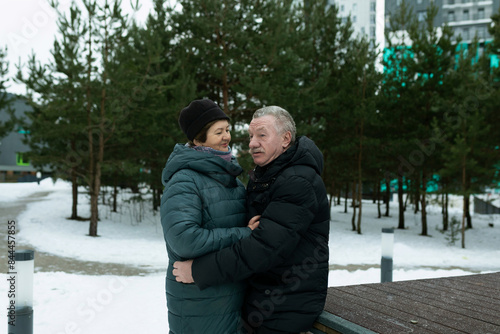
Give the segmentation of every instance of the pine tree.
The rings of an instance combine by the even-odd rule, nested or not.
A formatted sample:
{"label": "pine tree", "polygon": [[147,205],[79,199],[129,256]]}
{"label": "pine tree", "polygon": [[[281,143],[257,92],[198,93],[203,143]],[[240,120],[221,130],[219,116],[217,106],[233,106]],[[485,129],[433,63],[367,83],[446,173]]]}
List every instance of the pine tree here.
{"label": "pine tree", "polygon": [[[251,67],[247,70],[247,76],[242,87],[247,91],[247,99],[250,101],[254,100],[261,105],[278,105],[289,111],[293,116],[300,134],[310,134],[311,129],[310,122],[311,118],[304,108],[312,108],[317,95],[312,89],[318,82],[316,69],[311,64],[313,60],[318,60],[315,47],[311,41],[318,36],[317,24],[316,20],[324,22],[325,12],[325,7],[321,7],[321,1],[305,15],[302,6],[295,5],[292,1],[264,1],[253,9],[261,22],[256,28],[250,47],[249,63]],[[314,20],[307,20],[314,15]],[[318,45],[322,43],[318,39]]]}
{"label": "pine tree", "polygon": [[436,151],[436,144],[430,141],[434,133],[431,124],[434,118],[441,119],[444,112],[439,106],[441,98],[451,87],[448,78],[455,55],[455,46],[451,41],[453,33],[447,25],[440,28],[434,27],[434,21],[438,13],[438,8],[432,3],[427,9],[425,23],[419,24],[415,20],[408,31],[412,44],[411,50],[413,51],[415,60],[412,64],[413,68],[411,72],[416,74],[414,83],[411,88],[415,107],[415,113],[412,118],[413,123],[411,135],[412,143],[409,158],[416,171],[417,180],[421,187],[420,197],[421,203],[421,216],[422,228],[421,235],[425,236],[428,234],[426,205],[427,189],[429,182],[437,171],[440,153]]}
{"label": "pine tree", "polygon": [[357,43],[353,43],[353,51],[355,51],[352,57],[355,61],[352,67],[354,77],[351,81],[351,85],[356,88],[352,90],[352,100],[355,139],[358,144],[357,155],[357,181],[358,185],[357,201],[359,204],[359,212],[356,227],[357,233],[361,235],[362,196],[363,194],[363,183],[368,180],[368,172],[370,164],[376,162],[375,150],[370,150],[369,147],[375,147],[377,141],[375,136],[367,130],[375,123],[376,117],[376,95],[379,91],[380,79],[380,75],[376,70],[375,65],[377,54],[374,49],[370,48],[369,40],[362,40]]}
{"label": "pine tree", "polygon": [[342,108],[339,112],[339,121],[336,125],[338,133],[343,131],[341,136],[337,138],[343,148],[350,148],[344,152],[347,162],[345,162],[347,169],[352,171],[349,181],[352,185],[353,210],[352,225],[354,231],[361,235],[362,196],[363,192],[363,183],[368,179],[365,171],[366,147],[373,145],[369,130],[376,116],[376,95],[380,81],[380,77],[375,68],[377,53],[370,45],[370,41],[364,39],[352,39],[345,49],[345,55],[339,76],[339,83],[337,100]]}
{"label": "pine tree", "polygon": [[8,63],[5,59],[7,55],[7,48],[3,49],[0,48],[0,111],[5,112],[10,116],[9,120],[5,122],[0,122],[0,139],[4,137],[7,133],[11,131],[14,125],[14,111],[10,108],[13,101],[11,96],[7,92],[7,84],[8,80],[6,76],[8,72]]}
{"label": "pine tree", "polygon": [[111,1],[106,1],[101,5],[97,1],[83,0],[88,21],[88,29],[86,39],[86,65],[85,99],[87,118],[87,131],[89,154],[88,181],[91,209],[89,236],[97,236],[97,227],[99,218],[98,211],[98,203],[101,187],[103,171],[106,167],[106,150],[117,129],[127,117],[123,112],[122,103],[123,97],[115,87],[116,82],[114,77],[119,61],[117,55],[122,48],[126,40],[123,36],[125,35],[130,23],[121,10],[121,1],[117,0]]}
{"label": "pine tree", "polygon": [[[351,67],[355,62],[354,58],[358,56],[355,45],[360,45],[353,37],[353,31],[350,20],[343,24],[336,6],[329,6],[326,1],[309,1],[301,8],[302,14],[298,16],[299,23],[298,36],[299,40],[293,48],[299,57],[295,62],[303,65],[299,66],[291,65],[296,69],[300,69],[300,73],[294,74],[296,83],[295,97],[289,96],[288,100],[293,104],[293,108],[299,112],[296,118],[300,131],[314,139],[324,156],[325,163],[323,176],[331,198],[342,189],[349,187],[355,179],[356,161],[356,143],[352,140],[354,131],[352,113],[354,103],[352,97],[359,86]],[[295,87],[289,83],[286,87]]]}
{"label": "pine tree", "polygon": [[[196,79],[196,98],[208,97],[220,105],[224,112],[230,116],[232,125],[240,120],[240,111],[244,98],[238,91],[237,87],[245,77],[245,70],[247,59],[246,54],[251,45],[251,38],[257,33],[254,31],[256,23],[250,12],[253,6],[247,1],[228,1],[212,0],[208,1],[194,0],[183,0],[176,4],[181,10],[169,8],[169,22],[171,23],[172,31],[178,40],[174,47],[176,57],[182,61],[182,66],[186,72],[192,74]],[[191,101],[185,101],[186,105]]]}
{"label": "pine tree", "polygon": [[167,8],[163,0],[155,1],[155,11],[149,16],[145,28],[133,24],[127,33],[126,42],[118,51],[116,57],[118,61],[113,65],[111,82],[113,88],[121,98],[117,99],[121,117],[117,122],[115,134],[109,143],[108,155],[111,154],[108,161],[110,173],[107,177],[109,184],[115,188],[119,184],[136,190],[141,182],[148,184],[153,194],[153,209],[158,210],[162,190],[161,171],[175,144],[186,139],[180,130],[177,121],[179,111],[191,100],[195,97],[192,76],[181,66],[182,58],[176,54],[173,46],[175,34],[169,29],[170,23]]}
{"label": "pine tree", "polygon": [[[59,11],[59,20],[60,40],[55,40],[53,52],[54,62],[49,65],[40,65],[34,54],[28,64],[30,74],[26,79],[19,72],[19,80],[23,81],[34,94],[32,98],[35,111],[30,115],[33,131],[29,138],[34,164],[49,165],[58,173],[73,181],[73,203],[72,218],[77,218],[76,210],[77,184],[82,182],[88,186],[91,206],[91,213],[89,231],[89,236],[97,236],[98,208],[98,198],[100,193],[102,170],[105,160],[105,147],[115,130],[120,110],[116,106],[121,97],[114,93],[111,83],[110,67],[114,64],[115,53],[122,41],[121,36],[128,25],[120,11],[120,4],[117,0],[111,4],[107,1],[100,7],[95,1],[83,1],[84,13],[76,3],[72,4],[67,15]],[[57,3],[52,4],[57,10]]]}
{"label": "pine tree", "polygon": [[478,45],[477,40],[461,53],[455,70],[453,74],[453,100],[448,102],[452,107],[445,115],[446,123],[434,125],[445,129],[446,139],[443,144],[445,149],[443,174],[453,180],[456,185],[456,193],[463,195],[463,211],[461,228],[462,238],[462,248],[465,248],[465,228],[473,228],[469,212],[470,195],[483,191],[484,187],[491,185],[495,175],[495,163],[499,162],[494,147],[499,139],[494,137],[496,132],[488,122],[491,105],[490,100],[496,98],[488,82],[490,75],[489,66],[484,66],[487,57],[484,53],[481,59],[477,53]]}
{"label": "pine tree", "polygon": [[[497,63],[497,67],[490,68],[488,72],[490,74],[487,81],[491,90],[491,94],[489,100],[490,106],[487,118],[487,121],[491,126],[493,133],[491,134],[492,146],[490,150],[490,153],[497,162],[495,166],[496,171],[492,186],[497,188],[500,183],[500,138],[497,131],[493,129],[500,129],[500,113],[497,112],[500,107],[500,93],[499,95],[500,87],[499,83],[500,81],[500,68],[498,65],[498,61],[500,58],[500,9],[492,17],[492,23],[489,28],[489,32],[494,37],[492,42],[487,50],[492,57],[496,57]],[[485,67],[489,68],[492,62],[488,62]]]}
{"label": "pine tree", "polygon": [[86,175],[84,165],[87,160],[85,135],[81,132],[84,126],[83,109],[83,92],[81,88],[83,68],[81,37],[86,30],[86,26],[81,19],[81,13],[76,5],[72,5],[67,16],[59,12],[58,26],[61,36],[54,41],[54,45],[52,50],[53,62],[47,65],[43,65],[36,59],[36,55],[32,55],[27,64],[28,74],[25,78],[20,70],[17,79],[26,85],[29,95],[28,97],[34,112],[27,113],[30,123],[24,125],[29,131],[29,135],[26,139],[26,143],[30,146],[30,151],[27,155],[34,166],[41,168],[49,167],[56,176],[71,181],[73,197],[71,219],[80,219],[77,212],[78,196],[78,186]]}
{"label": "pine tree", "polygon": [[[403,1],[397,13],[392,13],[389,27],[385,31],[387,46],[384,52],[384,76],[379,103],[380,110],[379,119],[380,128],[382,132],[380,136],[384,142],[381,151],[385,158],[384,175],[387,191],[392,180],[397,179],[398,203],[399,210],[398,219],[398,229],[405,229],[403,190],[403,181],[414,173],[415,169],[407,160],[407,153],[410,152],[411,134],[413,127],[411,122],[415,109],[411,88],[413,84],[415,75],[413,66],[414,60],[409,37],[407,32],[415,22],[413,13],[407,2]],[[385,202],[388,206],[388,197]]]}
{"label": "pine tree", "polygon": [[[299,80],[297,75],[303,66],[297,55],[298,42],[296,14],[294,8],[293,1],[285,0],[280,1],[270,0],[258,1],[184,0],[177,3],[177,7],[169,11],[172,31],[176,37],[176,42],[173,46],[176,57],[182,61],[181,68],[194,78],[196,83],[195,98],[210,98],[220,105],[224,112],[230,116],[233,130],[232,146],[243,154],[247,149],[245,124],[249,123],[252,114],[256,109],[265,105],[280,105],[295,115],[297,110],[296,105]],[[245,169],[251,165],[249,159],[242,159],[241,164]]]}

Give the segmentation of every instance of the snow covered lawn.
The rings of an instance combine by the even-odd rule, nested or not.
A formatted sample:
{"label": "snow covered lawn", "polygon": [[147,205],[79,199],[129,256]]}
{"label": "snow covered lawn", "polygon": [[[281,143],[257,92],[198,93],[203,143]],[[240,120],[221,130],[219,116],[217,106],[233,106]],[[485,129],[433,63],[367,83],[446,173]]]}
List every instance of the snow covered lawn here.
{"label": "snow covered lawn", "polygon": [[[105,334],[168,333],[164,288],[164,270],[167,260],[159,216],[152,213],[149,202],[130,205],[120,204],[119,213],[112,213],[108,207],[102,207],[100,212],[101,218],[98,227],[99,238],[88,238],[88,222],[71,221],[66,219],[70,214],[71,204],[71,189],[69,183],[47,179],[39,185],[35,183],[17,184],[0,184],[0,202],[12,202],[41,191],[49,191],[49,195],[36,202],[29,204],[26,211],[17,218],[18,233],[16,237],[17,243],[31,244],[33,249],[68,258],[106,263],[118,263],[157,269],[157,273],[143,276],[99,276],[72,274],[61,272],[36,272],[34,279],[34,331],[38,334]],[[449,235],[438,232],[441,222],[440,208],[431,206],[429,216],[429,237],[420,236],[420,214],[414,215],[409,209],[406,215],[406,230],[395,230],[394,241],[394,280],[402,280],[462,275],[485,272],[500,271],[500,215],[473,215],[473,229],[466,232],[466,249],[461,249],[459,240],[453,245],[449,245]],[[362,236],[351,231],[351,212],[343,214],[343,206],[333,206],[330,239],[330,262],[334,270],[330,271],[329,286],[336,286],[380,282],[380,248],[382,227],[397,227],[397,203],[391,203],[392,217],[376,218],[376,207],[369,200],[363,204]],[[89,216],[88,200],[82,189],[78,209],[80,216]],[[8,305],[6,275],[1,273],[0,295],[3,305]],[[450,213],[459,216],[462,210],[455,208]],[[6,320],[6,307],[2,307],[1,317]],[[6,329],[6,321],[0,327]]]}

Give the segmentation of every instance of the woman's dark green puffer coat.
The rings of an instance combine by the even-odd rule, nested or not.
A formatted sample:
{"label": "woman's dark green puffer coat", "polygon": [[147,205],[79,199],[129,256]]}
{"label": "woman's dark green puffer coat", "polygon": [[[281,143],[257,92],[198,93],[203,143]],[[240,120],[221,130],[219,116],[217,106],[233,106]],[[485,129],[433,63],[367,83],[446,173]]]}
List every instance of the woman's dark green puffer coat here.
{"label": "woman's dark green puffer coat", "polygon": [[196,151],[184,145],[177,144],[169,158],[163,171],[162,180],[165,187],[161,202],[161,220],[169,261],[166,278],[166,295],[170,333],[179,334],[225,334],[237,333],[245,286],[242,282],[224,284],[208,288],[202,291],[194,284],[185,284],[176,282],[172,272],[174,262],[190,259],[224,248],[251,234],[250,228],[246,227],[245,188],[236,177],[243,171],[234,158],[231,163],[209,153]]}

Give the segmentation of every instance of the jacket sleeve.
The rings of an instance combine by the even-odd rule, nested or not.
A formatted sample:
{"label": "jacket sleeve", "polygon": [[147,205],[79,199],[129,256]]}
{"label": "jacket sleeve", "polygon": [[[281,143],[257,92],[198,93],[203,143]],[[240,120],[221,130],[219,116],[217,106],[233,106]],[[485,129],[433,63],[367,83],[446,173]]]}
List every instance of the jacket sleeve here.
{"label": "jacket sleeve", "polygon": [[193,180],[190,176],[183,173],[177,173],[170,181],[168,187],[163,196],[167,196],[162,204],[162,216],[161,221],[163,229],[165,241],[173,252],[180,257],[184,259],[191,259],[229,246],[241,239],[250,235],[252,231],[247,227],[221,228],[208,229],[201,227],[203,205],[195,184]]}
{"label": "jacket sleeve", "polygon": [[203,256],[194,260],[192,268],[192,272],[195,283],[201,289],[226,282],[243,280],[253,274],[266,271],[282,263],[291,255],[301,238],[301,234],[306,232],[317,211],[318,202],[310,182],[302,177],[294,175],[281,182],[276,181],[274,192],[270,194],[270,202],[262,214],[259,227],[255,229],[249,238],[242,239],[231,247]]}

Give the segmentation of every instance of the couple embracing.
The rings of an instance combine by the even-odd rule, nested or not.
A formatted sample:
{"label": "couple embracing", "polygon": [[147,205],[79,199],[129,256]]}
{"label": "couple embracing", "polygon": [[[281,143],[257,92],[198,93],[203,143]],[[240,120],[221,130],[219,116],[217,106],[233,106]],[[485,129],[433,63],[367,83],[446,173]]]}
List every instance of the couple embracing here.
{"label": "couple embracing", "polygon": [[250,153],[256,166],[250,173],[250,180],[246,190],[237,177],[243,171],[231,153],[229,118],[211,99],[193,100],[179,115],[179,124],[189,143],[176,145],[163,170],[162,181],[165,187],[161,203],[161,220],[169,261],[166,279],[166,294],[170,334],[298,333],[307,331],[324,308],[328,279],[328,243],[330,212],[325,187],[321,177],[323,158],[315,143],[306,137],[297,137],[294,120],[285,109],[275,106],[264,107],[256,111],[248,128]]}

